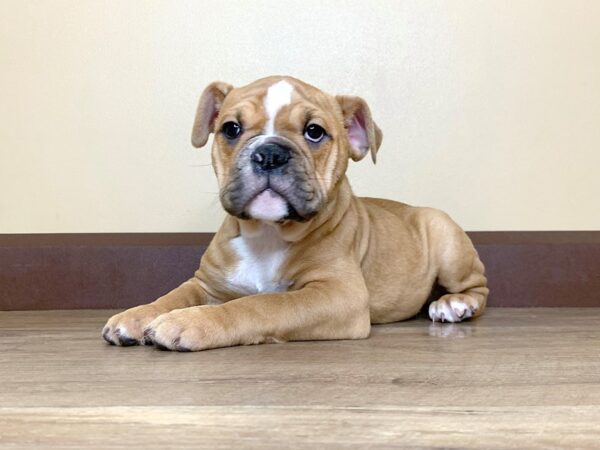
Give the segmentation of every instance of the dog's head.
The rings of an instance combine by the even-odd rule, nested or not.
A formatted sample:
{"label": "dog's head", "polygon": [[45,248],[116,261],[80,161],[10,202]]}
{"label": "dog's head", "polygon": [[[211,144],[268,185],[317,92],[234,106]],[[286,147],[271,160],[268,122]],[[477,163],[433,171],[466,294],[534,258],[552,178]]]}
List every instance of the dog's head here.
{"label": "dog's head", "polygon": [[239,89],[222,82],[214,82],[205,89],[200,99],[192,133],[192,143],[196,148],[206,145],[210,132],[215,134],[212,152],[212,161],[219,182],[221,203],[228,213],[239,218],[278,222],[289,220],[306,221],[315,216],[332,196],[347,167],[348,159],[361,160],[370,150],[374,162],[382,137],[381,132],[372,119],[368,104],[357,96],[331,96],[310,85],[290,77],[277,76],[261,79]]}

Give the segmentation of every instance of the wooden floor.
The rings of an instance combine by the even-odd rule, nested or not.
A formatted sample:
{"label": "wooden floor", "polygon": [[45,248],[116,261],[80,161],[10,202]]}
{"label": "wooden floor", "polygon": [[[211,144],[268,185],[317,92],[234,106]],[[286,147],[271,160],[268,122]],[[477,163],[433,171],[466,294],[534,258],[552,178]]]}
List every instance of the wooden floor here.
{"label": "wooden floor", "polygon": [[371,338],[363,341],[309,342],[231,348],[195,353],[162,352],[148,347],[117,348],[104,344],[99,333],[110,311],[0,312],[0,448],[145,448],[243,449],[408,448],[600,448],[600,309],[491,309],[479,320],[462,324],[432,324],[424,319],[374,327]]}

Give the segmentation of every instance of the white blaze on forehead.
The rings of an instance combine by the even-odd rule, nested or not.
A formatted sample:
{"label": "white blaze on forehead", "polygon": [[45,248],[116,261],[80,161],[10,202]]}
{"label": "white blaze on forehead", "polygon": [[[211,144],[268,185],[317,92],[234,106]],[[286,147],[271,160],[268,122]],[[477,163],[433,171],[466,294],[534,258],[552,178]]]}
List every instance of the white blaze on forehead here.
{"label": "white blaze on forehead", "polygon": [[275,124],[275,119],[280,109],[291,103],[291,95],[293,91],[293,86],[285,80],[282,80],[270,86],[264,101],[264,106],[267,118],[267,121],[264,134],[271,135],[275,134],[274,130]]}

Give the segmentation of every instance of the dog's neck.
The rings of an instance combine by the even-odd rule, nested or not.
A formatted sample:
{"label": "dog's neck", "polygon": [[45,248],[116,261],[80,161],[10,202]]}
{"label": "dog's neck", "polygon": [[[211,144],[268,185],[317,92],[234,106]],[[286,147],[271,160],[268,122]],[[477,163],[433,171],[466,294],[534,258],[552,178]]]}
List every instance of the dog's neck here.
{"label": "dog's neck", "polygon": [[243,220],[234,218],[237,222],[239,233],[243,236],[251,237],[261,234],[264,227],[266,226],[275,228],[283,239],[288,242],[294,242],[305,239],[312,232],[327,234],[337,226],[350,207],[353,199],[353,194],[348,179],[344,175],[331,192],[326,205],[312,218],[305,222],[298,222],[289,220],[282,223],[267,223],[257,220]]}

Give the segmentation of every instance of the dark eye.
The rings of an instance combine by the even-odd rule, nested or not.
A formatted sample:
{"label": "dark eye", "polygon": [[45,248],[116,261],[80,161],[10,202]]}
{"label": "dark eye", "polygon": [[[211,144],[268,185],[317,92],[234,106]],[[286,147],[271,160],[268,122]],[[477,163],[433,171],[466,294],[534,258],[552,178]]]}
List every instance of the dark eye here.
{"label": "dark eye", "polygon": [[316,124],[309,124],[305,129],[304,133],[304,137],[309,141],[315,143],[319,143],[326,135],[325,130],[320,126]]}
{"label": "dark eye", "polygon": [[225,122],[222,126],[222,133],[224,134],[226,138],[231,140],[235,139],[241,134],[242,130],[241,126],[238,123],[231,121],[227,122]]}

